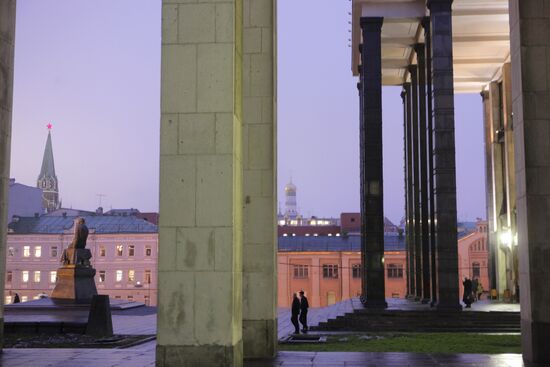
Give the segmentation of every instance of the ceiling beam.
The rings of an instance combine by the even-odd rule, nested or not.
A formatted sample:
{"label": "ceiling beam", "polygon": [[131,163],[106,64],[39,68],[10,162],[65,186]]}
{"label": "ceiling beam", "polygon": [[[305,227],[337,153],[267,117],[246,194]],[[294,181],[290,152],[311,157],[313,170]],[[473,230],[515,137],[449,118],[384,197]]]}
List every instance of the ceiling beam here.
{"label": "ceiling beam", "polygon": [[[481,65],[504,64],[506,59],[498,58],[478,58],[476,59],[454,59],[453,62],[454,65]],[[411,58],[388,58],[382,60],[382,69],[401,69],[406,67],[411,64]]]}

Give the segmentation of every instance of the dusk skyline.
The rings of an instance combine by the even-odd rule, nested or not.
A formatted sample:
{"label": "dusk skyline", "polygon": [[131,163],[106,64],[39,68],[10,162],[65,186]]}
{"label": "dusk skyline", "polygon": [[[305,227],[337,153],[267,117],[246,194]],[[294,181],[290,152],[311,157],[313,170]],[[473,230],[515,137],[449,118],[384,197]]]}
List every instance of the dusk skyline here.
{"label": "dusk skyline", "polygon": [[[34,186],[39,172],[49,123],[53,123],[52,138],[61,198],[65,207],[95,209],[99,203],[98,193],[104,195],[102,204],[105,208],[134,207],[144,211],[158,211],[158,174],[160,99],[160,60],[161,2],[155,1],[120,1],[27,0],[18,2],[11,175],[19,182]],[[280,0],[278,6],[278,200],[284,206],[284,186],[291,177],[298,188],[298,207],[304,215],[337,216],[342,212],[359,210],[359,163],[357,79],[351,75],[348,39],[350,3],[327,0],[303,0],[299,2]],[[456,100],[456,117],[458,218],[471,220],[485,215],[482,113],[480,95],[457,95]],[[384,145],[385,215],[397,224],[403,215],[402,106],[399,87],[384,88]]]}

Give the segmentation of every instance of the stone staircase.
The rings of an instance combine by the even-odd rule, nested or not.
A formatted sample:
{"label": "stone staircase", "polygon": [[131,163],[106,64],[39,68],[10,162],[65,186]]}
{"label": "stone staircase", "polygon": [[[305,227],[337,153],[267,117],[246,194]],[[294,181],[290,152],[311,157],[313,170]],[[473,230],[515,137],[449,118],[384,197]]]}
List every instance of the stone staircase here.
{"label": "stone staircase", "polygon": [[438,312],[434,310],[370,310],[357,308],[352,311],[320,323],[310,329],[318,331],[347,331],[370,332],[466,332],[489,333],[520,333],[520,312],[484,311]]}

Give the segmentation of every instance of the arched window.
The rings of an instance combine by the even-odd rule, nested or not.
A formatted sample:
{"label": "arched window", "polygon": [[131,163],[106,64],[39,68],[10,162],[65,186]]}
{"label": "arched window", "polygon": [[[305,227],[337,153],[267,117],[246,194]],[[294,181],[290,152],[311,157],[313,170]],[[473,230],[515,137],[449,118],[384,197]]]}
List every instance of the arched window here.
{"label": "arched window", "polygon": [[480,277],[480,264],[478,262],[474,262],[473,264],[472,262],[472,276],[473,278]]}

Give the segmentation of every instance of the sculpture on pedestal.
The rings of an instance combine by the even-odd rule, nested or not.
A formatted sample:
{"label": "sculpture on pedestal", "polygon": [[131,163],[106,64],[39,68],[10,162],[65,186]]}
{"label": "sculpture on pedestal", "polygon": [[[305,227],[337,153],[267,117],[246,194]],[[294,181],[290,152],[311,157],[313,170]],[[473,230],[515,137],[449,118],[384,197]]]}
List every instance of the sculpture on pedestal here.
{"label": "sculpture on pedestal", "polygon": [[89,303],[94,295],[98,295],[94,279],[96,271],[90,264],[90,260],[92,256],[90,250],[85,248],[89,231],[83,218],[76,218],[74,222],[74,237],[68,248],[64,250],[61,259],[62,267],[58,269],[56,284],[51,294],[51,298],[56,300],[71,301],[78,303]]}

